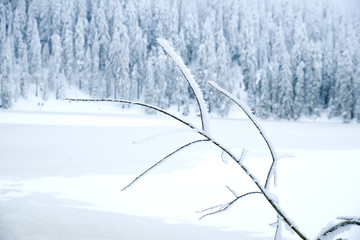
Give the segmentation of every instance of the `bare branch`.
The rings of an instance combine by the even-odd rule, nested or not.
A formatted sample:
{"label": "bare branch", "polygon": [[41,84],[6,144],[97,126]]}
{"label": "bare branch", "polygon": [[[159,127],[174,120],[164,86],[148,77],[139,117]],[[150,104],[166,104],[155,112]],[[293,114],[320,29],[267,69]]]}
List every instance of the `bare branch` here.
{"label": "bare branch", "polygon": [[235,191],[228,186],[224,186],[236,197],[238,197],[238,196]]}
{"label": "bare branch", "polygon": [[[234,156],[229,154],[241,167],[249,176],[259,189],[270,204],[276,211],[281,219],[302,239],[309,239],[299,229],[292,221],[291,219],[286,216],[285,212],[282,211],[276,202],[268,191],[267,191],[271,177],[274,173],[275,164],[276,160],[275,153],[268,139],[265,135],[263,131],[260,126],[253,117],[250,112],[245,105],[238,99],[230,93],[222,88],[213,81],[207,82],[215,89],[227,97],[242,109],[254,125],[258,130],[260,134],[263,138],[270,152],[273,161],[271,166],[269,170],[264,188],[253,174],[238,160]],[[214,142],[215,145],[224,150],[225,150],[221,145]]]}
{"label": "bare branch", "polygon": [[209,85],[219,92],[226,96],[228,98],[241,108],[257,129],[264,140],[270,152],[273,161],[269,170],[265,185],[266,190],[269,186],[269,182],[271,177],[274,173],[276,158],[275,152],[267,137],[266,137],[264,132],[260,126],[247,108],[242,102],[230,93],[224,89],[219,86],[219,85],[212,81],[208,81]]}
{"label": "bare branch", "polygon": [[276,227],[276,231],[274,236],[274,240],[275,240],[281,239],[282,229],[282,225],[281,218],[278,214],[277,218]]}
{"label": "bare branch", "polygon": [[200,139],[202,140],[197,140],[184,145],[172,152],[166,156],[156,163],[139,175],[132,181],[126,186],[120,191],[123,191],[130,187],[131,186],[146,174],[153,169],[170,157],[176,153],[196,143],[202,142],[209,141],[208,139]]}
{"label": "bare branch", "polygon": [[198,212],[203,212],[217,208],[218,208],[218,210],[208,213],[200,217],[200,220],[204,219],[206,217],[211,215],[218,214],[229,209],[234,203],[240,199],[241,199],[249,195],[254,194],[262,194],[262,192],[249,192],[239,196],[238,196],[232,201],[228,203],[219,205],[205,209]]}
{"label": "bare branch", "polygon": [[317,239],[318,240],[320,240],[327,236],[328,234],[333,233],[337,231],[340,231],[340,229],[345,227],[353,225],[358,226],[360,226],[360,218],[338,218],[344,220],[345,220],[331,227],[322,233],[321,233]]}

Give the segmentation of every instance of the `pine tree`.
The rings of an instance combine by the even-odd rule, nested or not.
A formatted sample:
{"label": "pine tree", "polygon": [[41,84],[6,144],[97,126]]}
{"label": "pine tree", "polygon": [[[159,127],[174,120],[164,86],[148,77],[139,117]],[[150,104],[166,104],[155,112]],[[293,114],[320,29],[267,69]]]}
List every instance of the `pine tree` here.
{"label": "pine tree", "polygon": [[156,105],[162,108],[166,108],[167,107],[165,94],[167,83],[168,73],[169,75],[168,66],[168,59],[162,49],[158,48],[154,51],[156,52],[156,59],[154,65],[154,73],[155,87]]}
{"label": "pine tree", "polygon": [[288,119],[289,121],[292,117],[293,115],[293,95],[292,78],[292,74],[290,68],[290,58],[285,48],[284,51],[281,57],[280,63],[279,78],[280,85],[279,94],[279,101],[280,109],[278,117],[284,119]]}
{"label": "pine tree", "polygon": [[[144,87],[144,102],[150,104],[155,105],[156,103],[156,98],[154,72],[154,62],[155,60],[153,55],[152,53],[154,52],[151,52],[147,64],[147,69],[146,73],[147,77],[145,80]],[[146,107],[145,112],[149,114],[153,114],[157,113],[155,111],[148,108],[147,109]]]}
{"label": "pine tree", "polygon": [[141,86],[143,85],[143,80],[145,77],[144,73],[146,69],[145,70],[145,66],[146,42],[144,38],[143,39],[143,34],[142,30],[139,25],[137,7],[134,1],[129,1],[126,6],[125,13],[126,11],[126,25],[128,29],[128,36],[131,41],[129,41],[129,49],[130,47],[129,56],[129,68],[131,73],[130,82],[130,99],[139,99],[140,95]]}
{"label": "pine tree", "polygon": [[184,63],[188,65],[192,62],[196,55],[197,50],[199,45],[200,34],[199,27],[198,11],[196,1],[188,0],[183,0],[181,6],[181,20],[182,25],[181,27],[183,31],[185,43],[186,43],[186,52],[182,55],[184,59]]}
{"label": "pine tree", "polygon": [[357,122],[359,122],[360,124],[360,68],[357,68],[357,69],[354,74],[354,96],[356,97],[355,101],[354,112],[354,118],[356,118]]}
{"label": "pine tree", "polygon": [[22,50],[18,52],[22,52],[21,55],[20,59],[18,59],[18,63],[20,68],[20,79],[19,84],[20,92],[20,96],[24,98],[27,98],[29,89],[28,84],[29,84],[29,80],[28,65],[29,67],[28,61],[28,57],[26,44],[24,42],[20,42],[19,49],[23,49]]}
{"label": "pine tree", "polygon": [[[240,50],[241,54],[239,59],[240,61],[239,63],[243,71],[244,79],[244,84],[245,88],[250,96],[255,96],[255,88],[254,84],[255,80],[255,74],[257,67],[256,55],[255,36],[255,31],[251,16],[252,16],[250,13],[249,16],[244,18],[241,23],[240,34],[240,44],[241,48]],[[253,108],[255,105],[255,97],[252,97],[248,102]]]}
{"label": "pine tree", "polygon": [[100,3],[99,7],[96,12],[95,18],[98,31],[99,43],[99,70],[101,71],[105,71],[106,65],[106,60],[108,52],[108,47],[110,43],[110,38],[108,24],[106,20],[106,18],[104,10],[104,5],[101,5],[102,1],[100,1]]}
{"label": "pine tree", "polygon": [[119,97],[125,99],[129,99],[130,97],[130,75],[129,77],[130,72],[129,67],[130,63],[129,42],[128,31],[126,26],[122,25],[119,30],[120,38],[121,42],[120,43],[120,63],[121,61],[120,68],[120,78],[119,87],[120,85],[119,92]]}
{"label": "pine tree", "polygon": [[336,83],[335,90],[335,94],[334,98],[332,102],[330,116],[337,116],[341,115],[344,122],[349,122],[352,118],[353,108],[355,101],[354,95],[353,80],[354,73],[352,60],[353,54],[349,40],[343,42],[343,45],[340,46],[336,71],[335,74]]}
{"label": "pine tree", "polygon": [[293,112],[294,110],[294,120],[298,119],[301,115],[303,111],[303,107],[305,102],[305,95],[304,88],[305,84],[304,81],[305,81],[304,77],[305,73],[304,72],[305,66],[304,62],[300,62],[297,66],[294,78],[295,78],[294,101]]}
{"label": "pine tree", "polygon": [[36,20],[34,18],[30,19],[29,18],[28,27],[27,25],[28,31],[28,32],[32,34],[28,36],[29,44],[28,49],[29,49],[28,53],[29,63],[29,72],[33,83],[35,83],[36,90],[35,95],[38,96],[39,92],[39,90],[42,86],[42,73],[41,64],[42,66],[41,59],[41,45],[39,37],[38,29]]}
{"label": "pine tree", "polygon": [[[3,2],[0,2],[0,55],[4,55],[3,54],[5,48],[6,32],[5,9],[5,7]],[[0,68],[2,68],[2,66],[3,60],[2,62],[0,57]]]}
{"label": "pine tree", "polygon": [[56,0],[50,0],[49,7],[50,5],[50,14],[49,12],[50,20],[50,29],[49,33],[51,37],[54,34],[61,35],[61,3],[63,2]]}
{"label": "pine tree", "polygon": [[[226,40],[223,34],[223,30],[221,27],[216,35],[217,49],[216,48],[217,63],[217,80],[218,84],[222,86],[224,89],[228,89],[231,91],[233,88],[232,84],[229,78],[230,75],[228,71],[230,64],[230,58],[229,51],[226,44]],[[223,96],[217,95],[216,108],[219,115],[223,117],[227,115],[230,107],[230,103],[227,98],[221,97]]]}
{"label": "pine tree", "polygon": [[24,45],[24,41],[25,35],[24,37],[25,32],[26,22],[26,7],[25,0],[20,0],[15,10],[13,23],[13,27],[14,47],[14,57],[17,59],[21,59],[23,54],[24,48],[23,50]]}
{"label": "pine tree", "polygon": [[18,3],[16,10],[15,8],[13,27],[14,51],[14,56],[17,60],[15,62],[19,71],[19,93],[21,97],[25,98],[27,97],[28,87],[29,76],[28,75],[28,59],[26,42],[24,41],[25,37],[26,17],[26,8],[24,0],[20,0]]}
{"label": "pine tree", "polygon": [[55,90],[56,99],[61,99],[66,96],[65,95],[65,85],[63,76],[61,73],[61,66],[62,58],[61,54],[62,54],[61,38],[59,35],[55,34],[51,37],[51,43],[52,49],[49,61],[50,66],[48,78],[49,87],[51,90]]}
{"label": "pine tree", "polygon": [[[92,30],[94,31],[91,36],[91,44],[89,49],[88,50],[91,54],[91,75],[89,87],[89,92],[91,96],[97,96],[99,95],[99,91],[98,91],[100,84],[99,62],[99,50],[98,35],[97,33],[96,28]],[[92,29],[91,26],[90,29]]]}
{"label": "pine tree", "polygon": [[321,101],[321,105],[326,109],[329,105],[330,98],[335,85],[335,81],[334,77],[336,68],[334,56],[334,32],[332,29],[333,25],[332,20],[332,15],[328,12],[325,20],[326,22],[325,26],[326,28],[323,35],[322,51],[323,53],[322,74],[321,95],[320,94]]}
{"label": "pine tree", "polygon": [[121,87],[120,85],[121,77],[121,55],[120,36],[119,29],[115,27],[114,31],[109,49],[108,61],[106,65],[106,69],[107,79],[108,82],[113,82],[113,87],[111,87],[109,83],[108,94],[109,97],[111,94],[111,89],[113,89],[113,95],[115,99],[120,97],[119,96],[119,92]]}
{"label": "pine tree", "polygon": [[259,69],[256,74],[256,81],[259,85],[259,92],[260,94],[259,99],[257,102],[256,111],[256,115],[260,117],[261,118],[265,119],[269,117],[271,113],[271,98],[270,91],[271,87],[269,79],[266,73],[266,70],[262,69]]}
{"label": "pine tree", "polygon": [[216,103],[218,96],[215,90],[210,87],[207,83],[209,81],[217,81],[217,67],[216,46],[215,38],[213,29],[215,18],[214,12],[212,12],[207,18],[204,24],[203,29],[203,34],[201,37],[201,41],[202,43],[199,47],[197,55],[196,63],[196,76],[199,80],[199,84],[202,89],[204,89],[204,98],[207,103],[209,111],[212,112],[216,110]]}
{"label": "pine tree", "polygon": [[320,116],[320,92],[322,77],[322,56],[320,44],[315,42],[311,41],[309,45],[309,54],[308,58],[306,62],[305,75],[305,108],[304,110],[306,115],[316,117]]}
{"label": "pine tree", "polygon": [[1,84],[0,95],[1,103],[1,107],[6,109],[11,107],[12,105],[12,73],[12,54],[13,48],[11,45],[10,39],[7,39],[6,43],[5,41],[5,46],[2,50],[1,55],[0,53],[1,59],[1,65],[0,63],[1,69],[0,74]]}
{"label": "pine tree", "polygon": [[82,85],[82,89],[86,94],[90,95],[91,93],[91,80],[92,66],[90,49],[88,48],[86,48],[85,53],[84,63],[84,67],[82,73],[82,79],[81,81]]}
{"label": "pine tree", "polygon": [[85,63],[85,26],[87,22],[87,20],[86,19],[82,17],[78,19],[75,29],[74,49],[76,62],[77,69],[79,76],[78,85],[79,89],[83,89],[83,83],[88,76],[87,77],[84,73]]}
{"label": "pine tree", "polygon": [[229,23],[225,26],[227,29],[228,37],[227,37],[230,50],[231,57],[232,61],[238,61],[240,55],[240,51],[238,43],[239,27],[239,16],[237,13],[233,13],[232,15],[231,13],[231,19]]}
{"label": "pine tree", "polygon": [[61,35],[62,39],[63,59],[63,65],[64,71],[63,71],[65,76],[68,81],[69,85],[71,85],[72,75],[73,69],[72,69],[74,62],[74,50],[73,46],[74,34],[73,28],[74,24],[73,12],[74,10],[73,6],[72,1],[68,0],[63,1],[62,18],[62,31]]}

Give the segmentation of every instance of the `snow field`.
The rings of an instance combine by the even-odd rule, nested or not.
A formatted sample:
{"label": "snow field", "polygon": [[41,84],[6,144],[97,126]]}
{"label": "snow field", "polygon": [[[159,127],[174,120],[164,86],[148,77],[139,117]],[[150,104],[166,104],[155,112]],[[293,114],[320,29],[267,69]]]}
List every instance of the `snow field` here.
{"label": "snow field", "polygon": [[[126,239],[148,239],[134,232],[144,231],[158,239],[178,239],[196,239],[199,235],[206,239],[271,239],[275,229],[268,225],[276,221],[275,213],[261,195],[253,195],[241,200],[226,212],[199,220],[203,213],[197,211],[231,201],[234,195],[225,187],[230,186],[238,195],[256,189],[248,178],[234,162],[225,163],[221,159],[221,151],[207,143],[199,143],[169,159],[125,192],[119,191],[138,174],[173,150],[191,140],[197,139],[196,134],[162,116],[150,116],[137,113],[127,114],[110,111],[106,113],[92,111],[88,104],[80,104],[83,112],[79,113],[39,111],[0,111],[1,138],[0,185],[0,228],[4,239],[106,239],[117,239],[122,236]],[[331,123],[313,123],[266,121],[261,123],[281,159],[278,166],[278,186],[269,189],[277,194],[281,206],[300,228],[312,238],[323,228],[339,216],[360,216],[360,194],[357,190],[360,149],[358,145],[360,134],[360,126]],[[270,162],[269,154],[257,131],[248,121],[236,119],[218,119],[210,118],[212,135],[239,155],[243,147],[249,150],[244,163],[264,182]],[[284,230],[284,239],[296,239],[295,235]],[[348,239],[355,239],[360,233],[354,228]],[[109,228],[116,225],[116,221],[121,222],[121,229]],[[178,229],[185,229],[190,235],[181,235]],[[30,225],[39,230],[35,234]],[[189,118],[192,122],[199,119]],[[103,221],[96,222],[96,217]]]}

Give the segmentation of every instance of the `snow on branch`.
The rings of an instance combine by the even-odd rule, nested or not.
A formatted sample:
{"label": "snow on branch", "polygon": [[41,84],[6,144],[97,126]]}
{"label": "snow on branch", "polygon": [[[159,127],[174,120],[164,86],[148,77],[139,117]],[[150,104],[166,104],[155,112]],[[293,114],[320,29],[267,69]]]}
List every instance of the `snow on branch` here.
{"label": "snow on branch", "polygon": [[337,219],[342,220],[342,221],[330,227],[326,228],[323,232],[319,234],[317,240],[322,240],[329,239],[341,233],[341,232],[348,231],[352,226],[356,226],[360,227],[360,218],[358,217],[340,217]]}
{"label": "snow on branch", "polygon": [[162,163],[170,157],[184,149],[194,144],[201,142],[210,141],[207,139],[200,139],[186,144],[175,150],[169,154],[167,155],[159,161],[147,169],[142,173],[139,175],[132,181],[126,186],[120,191],[123,191],[127,189],[131,186],[146,174],[153,169]]}
{"label": "snow on branch", "polygon": [[236,196],[236,195],[233,190],[227,187],[236,197],[235,199],[230,202],[223,204],[218,205],[205,209],[198,212],[201,213],[207,212],[211,210],[216,209],[215,211],[207,213],[199,218],[201,220],[211,215],[218,214],[227,210],[235,203],[239,200],[249,195],[256,194],[262,194],[262,192],[248,192],[240,196]]}
{"label": "snow on branch", "polygon": [[209,134],[208,113],[207,105],[206,104],[201,90],[190,71],[184,63],[182,59],[169,44],[167,40],[161,38],[157,38],[156,40],[157,42],[174,62],[181,72],[188,83],[192,91],[195,96],[199,109],[202,123],[202,127],[203,131]]}
{"label": "snow on branch", "polygon": [[275,179],[277,178],[273,175],[275,175],[276,171],[276,160],[277,160],[274,149],[267,136],[266,136],[264,131],[254,117],[251,112],[242,101],[237,98],[214,82],[212,81],[208,81],[209,85],[219,92],[226,96],[227,97],[242,109],[247,116],[258,130],[260,134],[266,143],[271,155],[273,161],[271,166],[269,170],[265,185],[266,190],[269,186],[270,179],[274,176]]}

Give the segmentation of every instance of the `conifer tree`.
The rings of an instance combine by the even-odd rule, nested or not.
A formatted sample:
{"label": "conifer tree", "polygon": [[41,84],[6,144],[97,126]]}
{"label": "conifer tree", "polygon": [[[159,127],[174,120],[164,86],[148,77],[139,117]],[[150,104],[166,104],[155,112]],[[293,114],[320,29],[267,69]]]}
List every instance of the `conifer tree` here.
{"label": "conifer tree", "polygon": [[66,96],[64,94],[65,89],[65,85],[63,77],[61,74],[61,66],[62,58],[61,54],[62,54],[61,38],[59,35],[55,34],[51,37],[51,47],[52,45],[51,53],[49,61],[50,67],[49,71],[48,80],[49,87],[51,90],[55,90],[55,95],[57,99],[61,99]]}
{"label": "conifer tree", "polygon": [[90,49],[87,47],[85,51],[84,67],[82,73],[83,78],[81,79],[82,87],[83,91],[87,94],[90,95],[91,93],[91,80],[92,66]]}
{"label": "conifer tree", "polygon": [[[146,74],[147,76],[144,83],[144,102],[150,104],[155,105],[156,103],[155,83],[154,72],[154,59],[153,52],[151,52],[147,63],[147,67]],[[145,111],[146,113],[153,114],[155,113],[155,111],[148,108],[146,108]]]}
{"label": "conifer tree", "polygon": [[75,57],[76,61],[76,65],[78,73],[78,85],[79,89],[83,89],[83,83],[88,76],[86,76],[84,72],[85,64],[85,25],[87,22],[86,18],[80,17],[77,22],[75,29],[74,48]]}
{"label": "conifer tree", "polygon": [[62,18],[62,30],[61,34],[63,54],[63,67],[64,71],[63,71],[66,78],[68,80],[69,86],[71,85],[72,73],[73,69],[72,69],[74,62],[74,48],[73,44],[74,38],[74,33],[73,28],[74,24],[73,13],[74,9],[73,6],[72,1],[68,0],[63,1]]}
{"label": "conifer tree", "polygon": [[256,74],[257,81],[259,84],[259,92],[260,94],[259,99],[257,102],[256,111],[256,115],[263,119],[265,119],[269,117],[271,113],[271,97],[270,93],[271,85],[265,69],[259,69]]}
{"label": "conifer tree", "polygon": [[38,28],[36,20],[34,18],[30,18],[32,19],[29,19],[27,29],[28,27],[28,33],[32,34],[26,37],[28,37],[29,44],[28,49],[29,49],[28,53],[29,63],[29,73],[33,83],[35,83],[36,90],[35,95],[38,96],[42,78],[41,59],[41,45],[39,37]]}
{"label": "conifer tree", "polygon": [[24,42],[25,37],[26,17],[26,6],[24,0],[20,0],[15,10],[14,17],[13,26],[14,52],[15,62],[19,71],[19,93],[21,97],[26,98],[28,93],[28,83],[29,79],[28,74],[28,63],[27,46],[25,40]]}
{"label": "conifer tree", "polygon": [[50,29],[49,33],[51,37],[54,34],[61,36],[61,1],[55,0],[48,0],[51,2],[49,3],[50,9],[50,14],[49,12],[50,20]]}
{"label": "conifer tree", "polygon": [[98,34],[96,28],[95,28],[91,36],[91,42],[90,49],[87,50],[90,51],[91,55],[91,74],[89,88],[89,92],[91,96],[98,96],[99,94],[98,90],[100,85],[99,78],[100,78],[99,67],[99,49]]}
{"label": "conifer tree", "polygon": [[120,80],[119,85],[120,87],[118,91],[119,95],[120,98],[125,99],[129,99],[130,97],[130,62],[129,43],[128,30],[126,26],[122,24],[119,30],[120,38],[120,54],[121,52],[120,59]]}
{"label": "conifer tree", "polygon": [[355,71],[354,78],[354,96],[357,96],[356,100],[355,98],[354,114],[354,118],[360,123],[360,88],[360,68],[359,68]]}
{"label": "conifer tree", "polygon": [[278,117],[284,119],[291,119],[293,115],[293,95],[292,78],[292,74],[290,68],[290,59],[288,54],[286,50],[282,54],[280,62],[279,79],[280,86],[279,93],[279,101],[280,109]]}
{"label": "conifer tree", "polygon": [[348,38],[347,39],[344,45],[339,46],[339,49],[337,65],[335,76],[335,81],[336,81],[334,97],[332,101],[330,116],[341,116],[344,122],[349,122],[352,118],[353,111],[353,107],[355,102],[354,95],[353,80],[354,74],[354,70],[352,62],[353,58],[353,52],[351,48],[352,46]]}
{"label": "conifer tree", "polygon": [[306,62],[305,75],[305,107],[304,111],[307,116],[317,117],[320,116],[320,92],[322,77],[322,57],[321,48],[319,42],[311,41],[309,45],[309,55]]}
{"label": "conifer tree", "polygon": [[122,52],[121,54],[120,43],[120,36],[119,29],[115,27],[111,43],[109,47],[109,51],[108,62],[106,65],[107,81],[113,83],[113,87],[109,86],[107,90],[108,92],[108,96],[112,95],[111,90],[112,88],[113,90],[113,95],[115,99],[119,98],[119,93],[121,86],[120,87],[121,71],[121,59],[120,59]]}
{"label": "conifer tree", "polygon": [[12,103],[12,86],[12,54],[13,48],[11,45],[10,38],[8,38],[5,43],[5,45],[0,54],[1,58],[0,57],[1,65],[0,63],[1,69],[0,74],[1,84],[0,95],[1,103],[1,107],[6,109],[11,107]]}
{"label": "conifer tree", "polygon": [[[217,49],[216,47],[217,67],[216,71],[217,73],[217,77],[216,82],[220,85],[225,89],[233,89],[232,83],[229,77],[230,75],[228,71],[230,63],[229,51],[226,44],[226,40],[223,34],[223,28],[221,27],[217,33],[216,35]],[[219,115],[223,117],[227,115],[230,107],[230,102],[225,98],[220,97],[222,96],[217,95],[217,99],[216,104],[215,106]]]}
{"label": "conifer tree", "polygon": [[298,119],[301,115],[302,114],[305,101],[305,97],[304,86],[305,85],[304,81],[304,77],[305,73],[304,72],[305,66],[304,62],[300,62],[297,66],[294,78],[295,78],[294,99],[294,104],[293,109],[294,115],[294,119]]}

